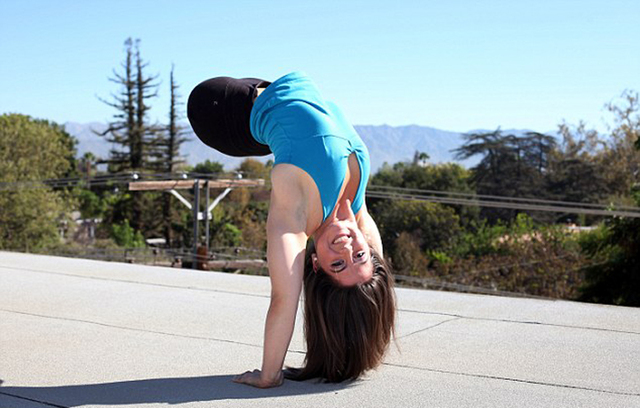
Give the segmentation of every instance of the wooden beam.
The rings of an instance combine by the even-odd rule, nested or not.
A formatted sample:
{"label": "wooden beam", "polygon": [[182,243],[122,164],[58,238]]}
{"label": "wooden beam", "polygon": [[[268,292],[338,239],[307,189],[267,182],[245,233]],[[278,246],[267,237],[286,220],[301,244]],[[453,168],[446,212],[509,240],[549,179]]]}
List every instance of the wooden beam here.
{"label": "wooden beam", "polygon": [[[147,181],[129,182],[129,191],[150,191],[178,189],[190,189],[194,187],[195,180],[172,180],[168,181]],[[234,187],[256,187],[265,185],[264,179],[217,179],[215,180],[208,180],[210,189]],[[206,180],[199,180],[199,187],[204,189]]]}

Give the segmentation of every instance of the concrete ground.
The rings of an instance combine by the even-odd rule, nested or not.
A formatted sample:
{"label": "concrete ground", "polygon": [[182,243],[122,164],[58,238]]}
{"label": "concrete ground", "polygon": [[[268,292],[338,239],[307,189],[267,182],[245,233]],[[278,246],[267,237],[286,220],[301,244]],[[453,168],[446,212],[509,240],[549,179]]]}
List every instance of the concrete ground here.
{"label": "concrete ground", "polygon": [[[260,366],[263,323],[269,301],[268,278],[0,252],[0,381],[0,408],[131,406],[149,407],[169,404],[190,407],[254,406],[259,407],[374,407],[640,407],[640,309],[556,301],[508,298],[398,288],[399,320],[397,346],[392,347],[383,365],[360,381],[340,384],[299,383],[288,381],[280,388],[261,390],[230,382],[233,375]],[[294,367],[302,363],[304,348],[300,317],[286,362]]]}

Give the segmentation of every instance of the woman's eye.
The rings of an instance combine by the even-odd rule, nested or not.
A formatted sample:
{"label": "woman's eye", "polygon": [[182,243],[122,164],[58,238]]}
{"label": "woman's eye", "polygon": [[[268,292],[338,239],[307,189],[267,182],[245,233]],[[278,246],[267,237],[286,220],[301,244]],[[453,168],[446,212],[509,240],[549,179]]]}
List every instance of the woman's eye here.
{"label": "woman's eye", "polygon": [[365,251],[361,251],[356,254],[356,259],[362,259],[365,255]]}
{"label": "woman's eye", "polygon": [[332,263],[331,266],[333,269],[337,269],[341,267],[342,266],[344,262],[343,260],[339,260]]}

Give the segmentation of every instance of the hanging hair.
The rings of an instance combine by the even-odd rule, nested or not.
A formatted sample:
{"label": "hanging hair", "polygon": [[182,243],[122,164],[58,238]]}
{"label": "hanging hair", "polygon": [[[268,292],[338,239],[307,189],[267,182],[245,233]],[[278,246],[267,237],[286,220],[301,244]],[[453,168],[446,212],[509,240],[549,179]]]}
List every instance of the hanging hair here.
{"label": "hanging hair", "polygon": [[356,379],[366,371],[377,367],[382,361],[392,337],[395,333],[395,321],[396,307],[393,276],[383,259],[372,249],[373,276],[369,281],[350,287],[341,287],[323,270],[314,271],[311,255],[315,250],[312,242],[306,250],[304,274],[304,332],[307,348],[307,353],[302,368],[286,368],[285,378],[302,381],[313,378],[320,378],[330,382],[337,382]]}

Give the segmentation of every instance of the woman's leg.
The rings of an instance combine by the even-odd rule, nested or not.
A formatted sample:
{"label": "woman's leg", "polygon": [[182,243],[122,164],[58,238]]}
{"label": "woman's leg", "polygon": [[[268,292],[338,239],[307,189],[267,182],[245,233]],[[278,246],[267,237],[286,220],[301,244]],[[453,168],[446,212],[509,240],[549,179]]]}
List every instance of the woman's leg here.
{"label": "woman's leg", "polygon": [[246,78],[238,79],[227,77],[217,77],[205,81],[196,86],[189,96],[187,107],[188,118],[194,131],[201,141],[213,148],[225,154],[232,156],[263,156],[272,153],[268,146],[258,143],[251,134],[249,125],[251,112],[257,86],[264,87],[270,83],[256,78]]}

